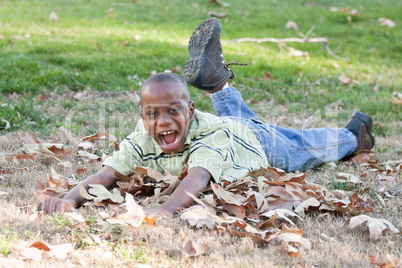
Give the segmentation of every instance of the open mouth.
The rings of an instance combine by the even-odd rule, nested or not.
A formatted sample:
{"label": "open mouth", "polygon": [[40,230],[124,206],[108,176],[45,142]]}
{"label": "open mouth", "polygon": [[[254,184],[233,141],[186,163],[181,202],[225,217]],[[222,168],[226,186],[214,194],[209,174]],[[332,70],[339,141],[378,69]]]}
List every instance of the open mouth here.
{"label": "open mouth", "polygon": [[159,136],[160,144],[161,148],[165,151],[172,151],[177,147],[179,138],[178,132],[171,130],[173,131],[168,131],[159,133],[158,138]]}

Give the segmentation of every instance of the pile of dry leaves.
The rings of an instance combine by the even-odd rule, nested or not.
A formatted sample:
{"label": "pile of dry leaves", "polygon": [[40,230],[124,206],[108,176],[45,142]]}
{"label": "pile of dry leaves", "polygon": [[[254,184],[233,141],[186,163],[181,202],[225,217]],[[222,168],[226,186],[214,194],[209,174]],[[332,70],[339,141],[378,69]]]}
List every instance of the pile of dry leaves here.
{"label": "pile of dry leaves", "polygon": [[[285,173],[277,168],[268,167],[249,173],[250,177],[241,178],[234,182],[211,183],[209,188],[198,198],[187,192],[194,200],[195,205],[179,211],[179,217],[195,228],[205,227],[241,237],[249,237],[259,244],[278,244],[291,256],[301,258],[304,252],[312,247],[312,241],[302,235],[305,230],[297,228],[297,222],[303,220],[309,212],[330,212],[351,215],[345,224],[351,229],[366,222],[372,240],[377,239],[385,229],[401,234],[392,223],[384,219],[371,218],[363,213],[373,211],[374,202],[366,192],[370,189],[362,189],[358,191],[331,190],[322,185],[309,182],[303,173]],[[83,206],[109,206],[113,208],[110,213],[101,213],[95,223],[99,225],[122,224],[138,227],[144,222],[150,225],[155,225],[155,219],[146,217],[143,208],[155,207],[166,200],[187,173],[187,168],[183,167],[182,173],[176,176],[167,172],[163,174],[150,168],[136,166],[133,173],[127,176],[117,173],[120,179],[115,187],[111,190],[99,185],[93,185],[87,190],[80,186],[80,193],[87,201]],[[100,133],[81,139],[77,150],[69,150],[57,142],[43,143],[30,136],[25,136],[25,152],[9,158],[34,158],[44,154],[56,159],[61,165],[70,167],[71,163],[62,161],[65,155],[71,155],[82,158],[88,163],[92,161],[99,162],[106,158],[94,154],[94,140],[109,140],[113,148],[118,148],[117,139],[100,127]],[[58,174],[52,168],[45,187],[38,181],[35,194],[40,202],[49,197],[62,197],[73,187],[80,182],[73,177],[68,178]],[[383,169],[379,169],[375,157],[375,153],[371,151],[364,151],[352,159],[357,165],[364,166],[380,174],[380,179],[389,180],[395,179],[391,174],[401,173],[402,161],[390,161]],[[207,245],[189,239],[183,246],[182,252],[188,256],[204,254],[209,249]],[[81,228],[89,224],[78,212],[65,214],[76,222],[69,228]],[[352,174],[339,173],[337,180],[344,183],[359,184],[360,180]],[[384,195],[395,196],[400,194],[400,187],[398,192],[382,189]],[[13,171],[2,169],[3,173]],[[21,254],[20,248],[16,254]]]}

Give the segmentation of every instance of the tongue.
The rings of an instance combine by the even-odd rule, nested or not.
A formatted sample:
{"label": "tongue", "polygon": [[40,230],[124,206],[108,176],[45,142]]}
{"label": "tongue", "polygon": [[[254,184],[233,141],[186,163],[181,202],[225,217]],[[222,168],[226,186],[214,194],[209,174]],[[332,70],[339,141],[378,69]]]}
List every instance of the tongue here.
{"label": "tongue", "polygon": [[169,144],[174,142],[176,138],[176,133],[171,133],[173,134],[164,135],[163,138],[166,144]]}

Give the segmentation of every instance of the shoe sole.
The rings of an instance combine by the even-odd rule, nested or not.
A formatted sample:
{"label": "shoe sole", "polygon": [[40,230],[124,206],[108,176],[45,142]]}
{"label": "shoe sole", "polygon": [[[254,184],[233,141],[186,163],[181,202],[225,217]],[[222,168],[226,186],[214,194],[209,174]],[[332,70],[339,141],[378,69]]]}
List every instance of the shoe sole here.
{"label": "shoe sole", "polygon": [[188,47],[190,58],[185,64],[184,71],[183,71],[185,78],[186,82],[190,84],[197,84],[201,86],[204,74],[202,70],[204,70],[206,62],[206,53],[211,45],[214,36],[221,33],[221,26],[219,20],[213,17],[206,20],[197,27],[191,35]]}
{"label": "shoe sole", "polygon": [[358,111],[355,111],[353,115],[352,114],[352,118],[355,118],[359,120],[364,123],[365,123],[367,131],[368,132],[372,142],[372,146],[374,147],[375,143],[375,137],[371,134],[373,123],[371,117],[365,114]]}

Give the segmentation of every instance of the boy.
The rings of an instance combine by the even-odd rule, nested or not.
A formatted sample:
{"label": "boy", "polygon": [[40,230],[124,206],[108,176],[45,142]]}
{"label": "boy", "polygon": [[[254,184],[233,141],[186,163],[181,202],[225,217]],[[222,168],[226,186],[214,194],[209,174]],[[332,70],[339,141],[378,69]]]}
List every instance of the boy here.
{"label": "boy", "polygon": [[[148,166],[161,171],[166,168],[173,174],[179,174],[184,164],[188,164],[188,174],[165,203],[156,209],[147,211],[150,216],[164,215],[172,216],[178,207],[188,207],[194,201],[185,192],[189,192],[197,196],[206,188],[211,178],[218,182],[222,180],[233,181],[248,174],[248,172],[269,164],[290,171],[309,169],[326,161],[336,161],[355,152],[365,149],[371,149],[374,145],[374,138],[371,134],[372,122],[370,117],[356,111],[345,128],[335,129],[321,128],[317,129],[297,130],[287,129],[263,123],[244,103],[240,94],[235,88],[227,86],[227,81],[234,77],[233,72],[224,64],[220,39],[221,26],[217,18],[209,18],[197,27],[190,39],[189,45],[190,59],[185,64],[184,77],[188,83],[211,94],[211,99],[218,116],[200,112],[194,108],[194,104],[190,99],[186,82],[179,75],[167,73],[159,73],[148,78],[141,87],[141,118],[134,132],[127,137],[120,145],[120,150],[105,160],[103,169],[83,181],[84,187],[88,188],[88,184],[101,184],[108,188],[118,180],[115,171],[125,174],[132,173],[134,165]],[[45,213],[61,212],[84,203],[84,198],[79,194],[78,185],[62,199],[52,198],[45,200],[44,209]]]}

